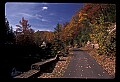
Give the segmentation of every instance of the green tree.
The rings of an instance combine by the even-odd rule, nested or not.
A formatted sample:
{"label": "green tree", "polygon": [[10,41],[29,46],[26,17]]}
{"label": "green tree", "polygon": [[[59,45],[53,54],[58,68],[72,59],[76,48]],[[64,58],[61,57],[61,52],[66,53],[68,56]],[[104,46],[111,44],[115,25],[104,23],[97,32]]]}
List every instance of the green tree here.
{"label": "green tree", "polygon": [[58,23],[56,27],[57,28],[53,28],[55,29],[54,32],[54,42],[53,43],[55,52],[60,51],[62,50],[60,49],[63,49],[64,44],[63,43],[61,35],[62,33],[62,25]]}
{"label": "green tree", "polygon": [[11,44],[15,43],[15,35],[14,35],[12,26],[10,27],[9,22],[6,17],[5,20],[5,33],[3,34],[5,42],[4,40],[4,43]]}

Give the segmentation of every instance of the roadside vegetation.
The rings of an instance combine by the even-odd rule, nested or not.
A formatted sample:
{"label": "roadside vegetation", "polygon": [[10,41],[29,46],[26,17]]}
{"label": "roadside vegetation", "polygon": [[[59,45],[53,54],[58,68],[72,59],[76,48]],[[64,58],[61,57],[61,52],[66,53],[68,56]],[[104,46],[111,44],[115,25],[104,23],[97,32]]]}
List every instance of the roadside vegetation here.
{"label": "roadside vegetation", "polygon": [[[21,67],[21,66],[27,69],[30,65],[32,63],[34,63],[41,60],[42,61],[41,59],[48,59],[52,57],[55,57],[59,51],[62,52],[67,52],[68,48],[77,46],[78,47],[84,47],[87,43],[89,40],[91,43],[90,48],[91,48],[89,52],[93,58],[94,57],[103,67],[103,68],[107,70],[110,75],[114,75],[115,73],[116,49],[116,5],[114,4],[105,4],[89,3],[85,3],[83,7],[83,8],[76,12],[74,16],[73,15],[70,21],[71,22],[66,22],[63,24],[57,23],[56,28],[55,27],[53,32],[43,31],[39,31],[39,30],[35,32],[32,28],[30,24],[28,24],[28,20],[25,20],[24,17],[22,19],[16,27],[19,27],[13,32],[13,27],[9,25],[9,22],[5,16],[5,24],[4,31],[2,32],[4,37],[1,37],[0,44],[1,42],[1,48],[8,51],[1,51],[1,53],[4,53],[3,60],[4,58],[3,62],[5,62],[9,69],[15,66]],[[98,44],[99,48],[95,49],[95,48],[94,44]]]}

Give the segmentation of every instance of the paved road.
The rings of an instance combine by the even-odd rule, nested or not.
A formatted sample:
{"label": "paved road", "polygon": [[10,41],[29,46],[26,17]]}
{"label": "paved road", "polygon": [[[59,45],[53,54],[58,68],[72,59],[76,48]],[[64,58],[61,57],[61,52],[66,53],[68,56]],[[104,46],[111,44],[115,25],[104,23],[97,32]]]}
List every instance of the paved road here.
{"label": "paved road", "polygon": [[73,55],[74,54],[73,58],[69,64],[67,69],[66,70],[64,75],[63,78],[76,78],[91,79],[112,79],[112,77],[108,75],[108,73],[104,70],[103,69],[86,51],[73,51]]}

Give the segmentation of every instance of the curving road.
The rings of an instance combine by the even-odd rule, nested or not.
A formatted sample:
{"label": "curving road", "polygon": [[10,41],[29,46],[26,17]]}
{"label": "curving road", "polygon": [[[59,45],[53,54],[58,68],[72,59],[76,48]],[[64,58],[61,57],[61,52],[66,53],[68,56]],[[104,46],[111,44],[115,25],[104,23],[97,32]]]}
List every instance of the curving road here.
{"label": "curving road", "polygon": [[68,67],[65,72],[63,76],[63,78],[82,78],[85,79],[83,78],[88,79],[113,79],[113,77],[109,76],[109,74],[104,70],[103,69],[86,51],[82,51],[78,50],[80,51],[73,51],[74,56],[73,57],[73,58],[69,64]]}

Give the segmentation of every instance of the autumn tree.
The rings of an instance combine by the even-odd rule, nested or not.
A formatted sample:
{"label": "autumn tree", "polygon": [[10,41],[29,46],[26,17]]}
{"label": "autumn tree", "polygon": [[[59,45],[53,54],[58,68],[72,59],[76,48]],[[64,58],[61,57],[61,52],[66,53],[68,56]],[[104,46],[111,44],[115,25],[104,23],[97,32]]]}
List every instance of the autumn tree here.
{"label": "autumn tree", "polygon": [[70,45],[70,43],[72,39],[72,34],[71,27],[68,25],[71,23],[67,23],[65,24],[64,22],[61,35],[62,41],[63,41],[65,45]]}
{"label": "autumn tree", "polygon": [[66,41],[66,45],[72,46],[77,43],[78,43],[78,40],[76,39],[80,30],[80,25],[78,23],[78,18],[75,14],[75,16],[73,16],[69,23],[66,24],[68,25],[64,25],[63,30],[64,34],[63,32],[65,43]]}
{"label": "autumn tree", "polygon": [[53,39],[54,33],[53,32],[43,31],[39,31],[39,30],[35,32],[34,35],[35,39],[35,43],[40,46],[41,45],[43,41],[51,43]]}
{"label": "autumn tree", "polygon": [[39,31],[39,30],[35,32],[34,35],[35,39],[35,43],[40,46],[41,46],[42,42],[45,41],[45,36],[43,31]]}
{"label": "autumn tree", "polygon": [[[108,37],[112,37],[113,36],[109,34],[110,27],[113,25],[114,25],[115,21],[116,22],[115,20],[116,16],[115,12],[116,14],[115,5],[113,4],[100,4],[99,13],[97,11],[98,16],[95,20],[94,23],[91,23],[92,28],[93,26],[92,33],[93,34],[90,34],[91,39],[97,41],[97,42],[99,45],[98,54],[104,54],[108,55],[112,54],[110,53],[115,54],[115,49],[116,51],[115,44],[115,40],[114,40],[113,39],[113,43],[110,38],[108,40]],[[115,31],[114,33],[113,31],[114,39],[115,39]],[[113,52],[110,51],[112,50]]]}
{"label": "autumn tree", "polygon": [[34,31],[31,27],[30,29],[31,25],[28,24],[28,20],[25,20],[23,16],[22,21],[20,19],[20,23],[19,21],[20,25],[15,25],[19,28],[16,29],[16,41],[18,44],[22,44],[26,45],[29,44],[33,44],[34,42],[34,37],[33,33],[34,35]]}
{"label": "autumn tree", "polygon": [[81,12],[79,12],[79,18],[80,18],[79,22],[81,22],[83,18],[84,19],[86,18],[84,17],[82,16],[85,15],[87,16],[87,19],[91,20],[90,21],[90,23],[94,23],[97,19],[98,18],[99,18],[102,13],[104,16],[104,21],[111,22],[115,22],[116,18],[116,5],[114,4],[106,4],[92,3],[86,3],[82,9],[81,8]]}

